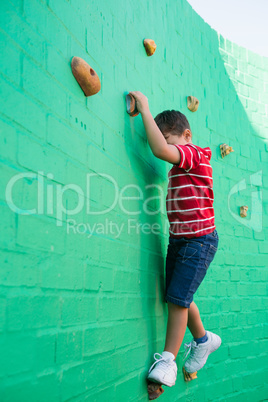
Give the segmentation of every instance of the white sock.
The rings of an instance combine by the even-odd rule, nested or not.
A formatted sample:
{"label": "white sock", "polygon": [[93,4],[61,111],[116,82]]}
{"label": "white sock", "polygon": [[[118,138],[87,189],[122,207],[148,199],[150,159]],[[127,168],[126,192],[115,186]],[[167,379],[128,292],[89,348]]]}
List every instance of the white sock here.
{"label": "white sock", "polygon": [[175,356],[170,352],[166,351],[164,351],[163,350],[162,355],[165,359],[168,358],[166,359],[172,358],[172,360],[175,360]]}

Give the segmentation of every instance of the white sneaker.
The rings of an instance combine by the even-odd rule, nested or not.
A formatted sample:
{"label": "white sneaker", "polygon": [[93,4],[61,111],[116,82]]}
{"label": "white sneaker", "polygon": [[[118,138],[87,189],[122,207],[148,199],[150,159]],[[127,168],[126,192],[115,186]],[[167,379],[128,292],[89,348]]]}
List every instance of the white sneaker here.
{"label": "white sneaker", "polygon": [[[174,385],[176,381],[177,375],[177,365],[175,361],[175,356],[171,353],[163,350],[162,355],[156,352],[154,355],[154,359],[156,360],[152,365],[148,372],[147,379],[151,380],[152,382],[156,382],[170,387]],[[158,355],[160,358],[155,357]]]}
{"label": "white sneaker", "polygon": [[184,365],[184,368],[187,373],[193,373],[201,369],[205,364],[209,355],[210,354],[218,349],[221,344],[221,338],[217,335],[207,330],[207,335],[208,339],[206,342],[198,344],[193,340],[191,343],[184,345],[186,351],[184,359],[186,358],[190,352],[190,356]]}

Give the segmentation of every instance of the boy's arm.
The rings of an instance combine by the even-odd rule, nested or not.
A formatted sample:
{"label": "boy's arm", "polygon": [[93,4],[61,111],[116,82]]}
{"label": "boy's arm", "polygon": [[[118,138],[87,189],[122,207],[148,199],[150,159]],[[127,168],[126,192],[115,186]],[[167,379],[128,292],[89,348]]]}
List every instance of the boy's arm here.
{"label": "boy's arm", "polygon": [[149,109],[146,111],[141,113],[149,144],[154,155],[159,158],[168,162],[175,164],[179,164],[181,158],[179,150],[175,146],[171,144],[167,144],[167,143],[162,133],[155,122],[153,117]]}
{"label": "boy's arm", "polygon": [[142,116],[142,118],[150,147],[154,155],[160,159],[164,160],[170,163],[179,164],[181,158],[179,150],[173,145],[167,143],[162,133],[155,122],[153,117],[149,109],[148,101],[147,97],[138,91],[129,92],[136,98],[137,107]]}

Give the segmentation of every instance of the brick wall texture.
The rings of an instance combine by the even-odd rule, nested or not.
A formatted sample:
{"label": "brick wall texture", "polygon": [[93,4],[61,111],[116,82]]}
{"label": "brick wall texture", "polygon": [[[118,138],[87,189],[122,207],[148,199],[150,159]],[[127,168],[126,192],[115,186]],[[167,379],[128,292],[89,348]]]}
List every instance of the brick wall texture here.
{"label": "brick wall texture", "polygon": [[[187,384],[182,379],[183,346],[178,355],[178,378],[175,386],[167,389],[161,399],[165,401],[263,401],[268,399],[267,340],[267,310],[268,116],[268,60],[225,39],[202,20],[185,0],[166,0],[125,2],[121,0],[5,0],[0,4],[1,81],[0,182],[1,233],[0,242],[0,341],[1,345],[0,398],[1,402],[85,401],[96,402],[147,401],[145,378],[155,352],[163,351],[167,318],[167,306],[164,301],[165,259],[168,240],[168,227],[164,202],[167,189],[167,174],[172,165],[154,157],[148,144],[140,116],[131,119],[126,112],[124,91],[139,90],[147,95],[153,116],[166,109],[178,109],[188,117],[193,134],[193,142],[202,147],[209,146],[212,150],[216,226],[220,238],[219,249],[195,298],[206,328],[222,336],[222,345],[198,374],[198,379]],[[86,98],[71,72],[70,63],[73,56],[83,57],[100,76],[102,87],[97,95]],[[154,39],[158,48],[151,58],[145,54],[143,38]],[[187,95],[196,96],[200,102],[199,110],[193,114],[187,108]],[[222,159],[218,148],[221,142],[233,146],[234,152]],[[243,205],[249,206],[247,218],[240,218],[239,209]],[[189,343],[191,336],[187,329],[184,341]]]}

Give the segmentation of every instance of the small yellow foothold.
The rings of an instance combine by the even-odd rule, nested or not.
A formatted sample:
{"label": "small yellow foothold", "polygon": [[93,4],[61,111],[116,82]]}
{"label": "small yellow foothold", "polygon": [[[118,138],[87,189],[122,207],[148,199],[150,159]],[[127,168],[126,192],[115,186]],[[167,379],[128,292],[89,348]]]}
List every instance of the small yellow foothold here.
{"label": "small yellow foothold", "polygon": [[143,43],[147,54],[148,56],[152,56],[153,55],[155,51],[157,46],[156,46],[155,42],[151,39],[144,39]]}
{"label": "small yellow foothold", "polygon": [[197,111],[199,104],[199,100],[193,96],[188,96],[187,99],[187,106],[189,110],[193,112]]}
{"label": "small yellow foothold", "polygon": [[184,368],[183,366],[184,381],[185,380],[187,382],[191,381],[195,379],[197,379],[197,371],[192,373],[188,373]]}
{"label": "small yellow foothold", "polygon": [[226,155],[227,155],[232,152],[234,152],[233,148],[230,146],[224,143],[225,144],[221,144],[220,147],[221,155],[223,159]]}
{"label": "small yellow foothold", "polygon": [[246,217],[247,215],[248,206],[241,206],[240,209],[240,216],[242,217]]}

